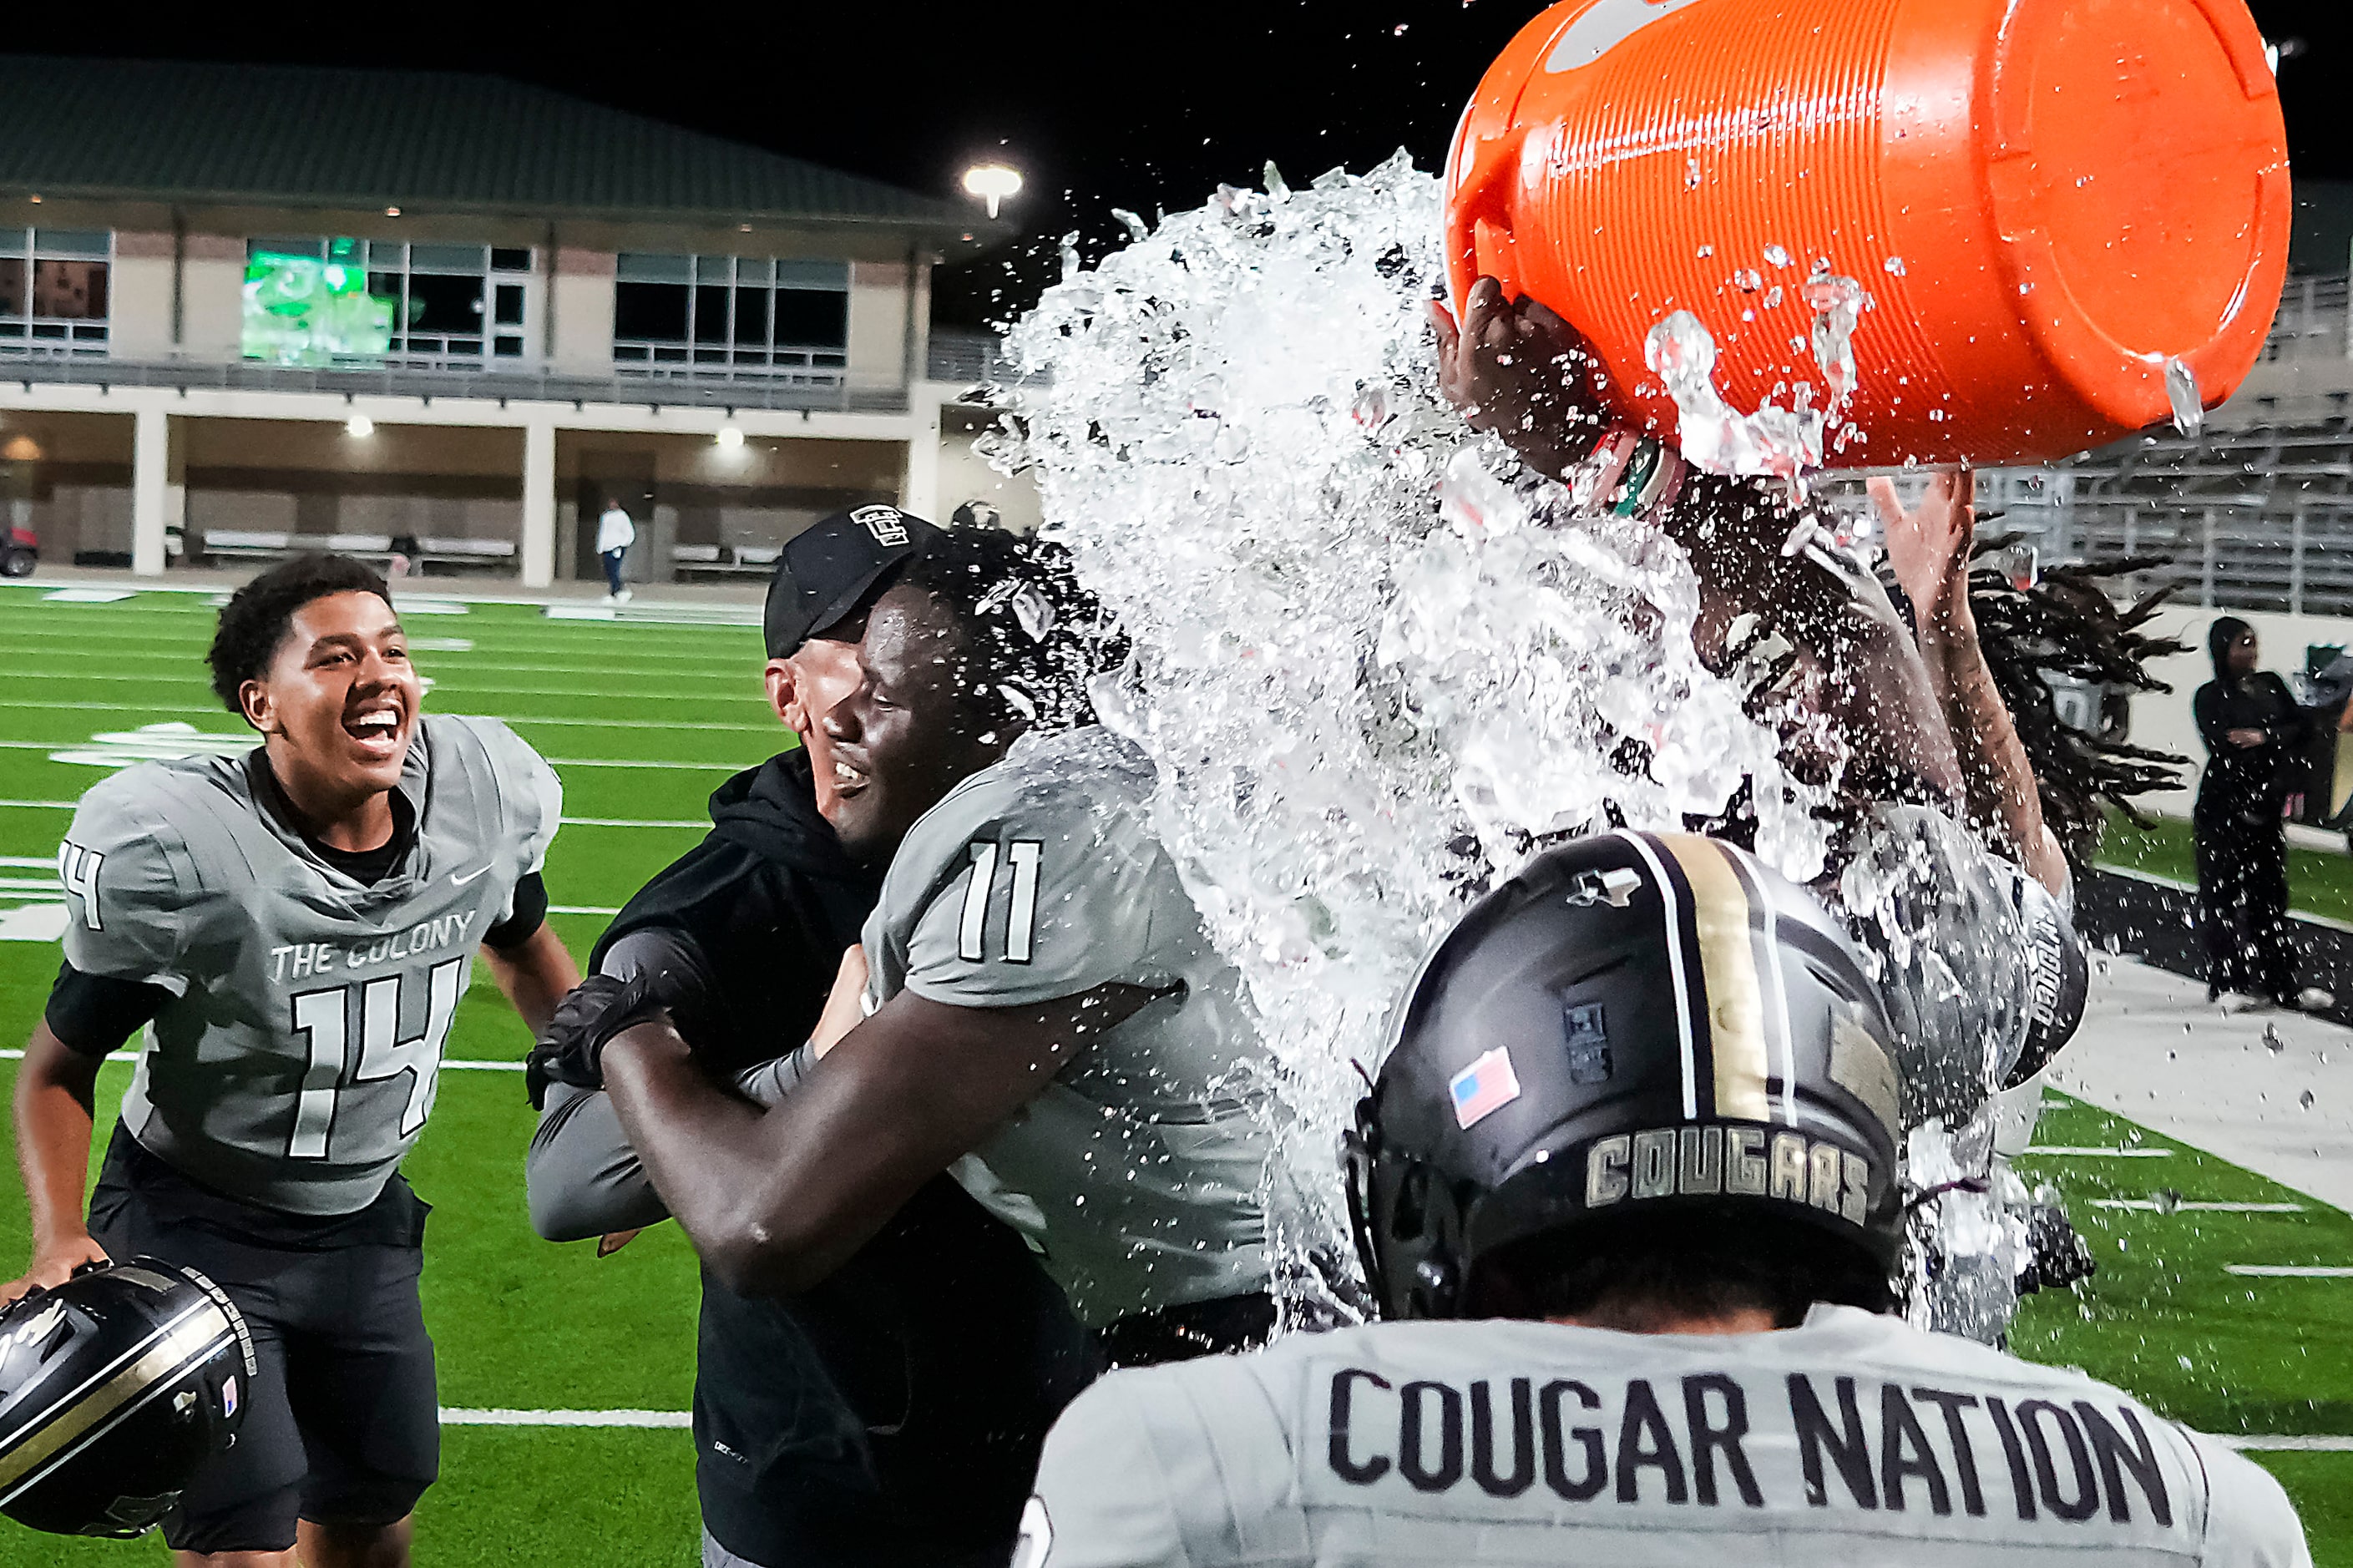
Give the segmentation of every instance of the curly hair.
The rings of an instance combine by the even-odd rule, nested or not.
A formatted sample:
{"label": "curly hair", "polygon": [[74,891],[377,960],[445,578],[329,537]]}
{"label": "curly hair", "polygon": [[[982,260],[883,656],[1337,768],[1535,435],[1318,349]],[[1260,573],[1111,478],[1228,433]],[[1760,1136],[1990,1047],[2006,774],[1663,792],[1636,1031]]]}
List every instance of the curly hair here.
{"label": "curly hair", "polygon": [[388,586],[380,574],[358,560],[338,554],[312,552],[298,555],[255,576],[237,591],[220,611],[215,636],[206,657],[216,694],[230,712],[242,713],[241,688],[248,681],[260,678],[284,640],[292,617],[307,605],[320,598],[348,592],[370,593],[391,604]]}
{"label": "curly hair", "polygon": [[946,530],[906,565],[898,584],[925,591],[939,599],[964,633],[966,694],[993,721],[1009,721],[1042,731],[1063,730],[1093,721],[1090,689],[1095,679],[1124,663],[1128,647],[1098,598],[1079,584],[1067,548],[987,527]]}

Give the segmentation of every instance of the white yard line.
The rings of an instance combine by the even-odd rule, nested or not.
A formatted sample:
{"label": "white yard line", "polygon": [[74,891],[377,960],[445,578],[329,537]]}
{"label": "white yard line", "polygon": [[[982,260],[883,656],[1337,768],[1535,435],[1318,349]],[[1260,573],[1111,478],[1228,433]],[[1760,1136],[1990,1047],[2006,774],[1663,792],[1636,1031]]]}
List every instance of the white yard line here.
{"label": "white yard line", "polygon": [[[508,1072],[522,1072],[525,1064],[522,1061],[457,1059],[446,1059],[439,1064],[442,1070],[480,1070]],[[109,1055],[104,1060],[128,1064],[137,1061],[139,1052],[119,1050]],[[0,1048],[0,1059],[22,1059],[26,1053],[21,1048]]]}
{"label": "white yard line", "polygon": [[2126,1158],[2149,1158],[2170,1157],[2174,1152],[2168,1149],[2098,1146],[2063,1146],[2036,1145],[2023,1151],[2025,1155],[2083,1158],[2112,1157]]}
{"label": "white yard line", "polygon": [[2224,1445],[2241,1450],[2258,1451],[2353,1453],[2353,1436],[2338,1435],[2238,1435],[2207,1434]]}
{"label": "white yard line", "polygon": [[2226,1272],[2235,1276],[2259,1278],[2330,1279],[2353,1279],[2353,1267],[2283,1266],[2234,1264],[2226,1266]]}
{"label": "white yard line", "polygon": [[2169,1205],[2149,1198],[2135,1199],[2104,1198],[2092,1200],[2092,1206],[2113,1209],[2162,1212],[2207,1212],[2267,1214],[2304,1213],[2307,1205],[2293,1203],[2256,1203],[2184,1200]]}
{"label": "white yard line", "polygon": [[[73,810],[78,806],[78,802],[59,800],[16,799],[0,799],[0,808]],[[0,742],[2,746],[12,742]]]}
{"label": "white yard line", "polygon": [[673,770],[740,772],[758,765],[766,759],[752,762],[690,762],[637,759],[551,757],[543,759],[554,766],[646,768]]}
{"label": "white yard line", "polygon": [[681,1429],[691,1427],[690,1413],[641,1410],[559,1410],[471,1409],[444,1407],[439,1410],[440,1425],[523,1427]]}
{"label": "white yard line", "polygon": [[[776,724],[680,721],[656,721],[501,714],[488,714],[510,724],[583,727],[655,731],[707,731],[771,734],[782,728]],[[112,711],[207,716],[215,710],[192,708],[171,710],[153,704],[126,704],[94,702],[50,702],[0,700],[0,709],[69,711]],[[0,744],[17,749],[69,750],[88,743],[69,742],[9,741]],[[658,700],[636,694],[614,694],[585,691],[543,693],[550,695],[600,698],[615,701],[642,701]],[[217,739],[227,732],[215,732]]]}

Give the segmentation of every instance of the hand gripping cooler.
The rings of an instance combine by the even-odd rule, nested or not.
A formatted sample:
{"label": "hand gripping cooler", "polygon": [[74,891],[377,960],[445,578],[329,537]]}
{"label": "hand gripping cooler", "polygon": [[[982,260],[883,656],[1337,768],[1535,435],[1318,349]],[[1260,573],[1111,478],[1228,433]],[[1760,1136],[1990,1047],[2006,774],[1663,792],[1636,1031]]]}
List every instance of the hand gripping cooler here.
{"label": "hand gripping cooler", "polygon": [[1445,237],[1456,304],[1481,273],[1551,306],[1592,340],[1607,366],[1606,394],[1624,416],[1672,437],[1678,410],[1645,366],[1645,336],[1672,310],[1690,310],[1716,339],[1718,388],[1739,412],[1823,379],[1805,347],[1814,319],[1799,288],[1822,260],[1874,297],[1852,339],[1862,383],[1842,416],[1862,432],[1831,455],[1833,466],[2048,460],[2168,418],[2167,360],[2179,358],[2208,408],[2232,393],[2261,353],[2285,273],[2292,203],[2281,108],[2263,40],[2242,0],[1565,0],[1529,23],[1486,74],[1458,130],[1447,174]]}

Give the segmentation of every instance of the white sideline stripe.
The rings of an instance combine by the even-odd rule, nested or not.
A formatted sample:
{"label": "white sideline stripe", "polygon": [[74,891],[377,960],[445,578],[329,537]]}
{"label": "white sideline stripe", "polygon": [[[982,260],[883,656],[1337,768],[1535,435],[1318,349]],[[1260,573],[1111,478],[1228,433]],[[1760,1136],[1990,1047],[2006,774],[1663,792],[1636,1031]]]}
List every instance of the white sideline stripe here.
{"label": "white sideline stripe", "polygon": [[2204,1434],[2234,1449],[2262,1451],[2353,1453],[2353,1436],[2338,1435],[2237,1435]]}
{"label": "white sideline stripe", "polygon": [[[446,1059],[439,1064],[441,1070],[481,1070],[520,1072],[524,1070],[525,1064],[522,1061]],[[105,1060],[126,1063],[136,1062],[138,1051],[119,1050],[109,1054]],[[0,1048],[0,1059],[22,1059],[26,1053],[23,1048]]]}
{"label": "white sideline stripe", "polygon": [[2353,1267],[2277,1266],[2233,1264],[2226,1267],[2226,1272],[2235,1276],[2263,1278],[2333,1279],[2353,1279]]}
{"label": "white sideline stripe", "polygon": [[[618,730],[739,731],[748,733],[774,733],[779,726],[772,724],[677,721],[654,721],[500,714],[482,714],[511,724],[611,728]],[[193,708],[169,709],[153,704],[126,704],[94,702],[47,702],[0,700],[0,709],[75,711],[167,712],[210,715],[211,710]],[[602,692],[586,689],[550,694],[630,701],[648,700],[640,694]],[[20,749],[62,749],[79,742],[16,741],[0,743]],[[751,700],[750,699],[689,699],[692,700]]]}
{"label": "white sideline stripe", "polygon": [[[711,826],[706,819],[633,819],[565,816],[560,819],[561,826],[596,826],[619,828],[669,829],[706,828]],[[38,864],[55,864],[51,860]]]}
{"label": "white sideline stripe", "polygon": [[[557,767],[634,767],[674,770],[737,772],[760,765],[758,762],[691,762],[638,759],[546,757],[545,761]],[[77,802],[26,799],[0,799],[0,807],[73,809]],[[75,749],[74,742],[7,741],[0,739],[0,748],[53,751]],[[716,728],[750,730],[745,726],[711,726]]]}
{"label": "white sideline stripe", "polygon": [[628,759],[545,757],[545,761],[554,766],[642,768],[696,771],[723,771],[733,773],[760,765],[759,762],[692,762]]}
{"label": "white sideline stripe", "polygon": [[641,1410],[560,1410],[470,1409],[442,1407],[438,1413],[441,1426],[668,1429],[691,1427],[690,1413]]}
{"label": "white sideline stripe", "polygon": [[[78,802],[58,800],[16,799],[0,799],[0,808],[48,809],[72,810],[77,808]],[[18,743],[0,742],[0,745],[13,745]]]}
{"label": "white sideline stripe", "polygon": [[2154,1158],[2171,1156],[2174,1151],[2168,1149],[2158,1149],[2099,1146],[2031,1146],[2022,1152],[2029,1156]]}
{"label": "white sideline stripe", "polygon": [[620,912],[617,907],[557,905],[550,904],[547,912],[560,914],[611,917]]}
{"label": "white sideline stripe", "polygon": [[[2169,1206],[2175,1211],[2189,1211],[2261,1214],[2306,1212],[2306,1205],[2295,1203],[2259,1203],[2182,1200]],[[2092,1200],[2092,1205],[2103,1208],[2165,1212],[2167,1207],[2155,1199],[2127,1199],[2105,1198]]]}

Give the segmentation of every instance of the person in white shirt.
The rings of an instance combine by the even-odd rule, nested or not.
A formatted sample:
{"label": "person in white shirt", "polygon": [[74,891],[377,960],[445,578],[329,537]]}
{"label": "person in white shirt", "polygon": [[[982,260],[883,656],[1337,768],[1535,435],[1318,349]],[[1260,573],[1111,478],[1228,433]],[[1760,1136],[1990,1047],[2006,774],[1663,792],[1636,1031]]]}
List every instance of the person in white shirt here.
{"label": "person in white shirt", "polygon": [[632,592],[623,585],[621,573],[624,560],[636,537],[634,523],[626,509],[617,500],[610,501],[599,519],[596,547],[603,563],[608,585],[608,600],[617,603],[627,603]]}
{"label": "person in white shirt", "polygon": [[1047,1441],[1016,1568],[1396,1568],[1428,1563],[1840,1565],[2309,1568],[2302,1528],[2276,1480],[2218,1441],[2162,1419],[2121,1390],[1894,1318],[1890,1278],[1903,1241],[1895,1037],[1855,947],[1811,898],[1735,847],[1709,838],[1620,832],[1583,837],[1538,856],[1471,910],[1414,978],[1348,1144],[1347,1193],[1373,1296],[1394,1321],[1284,1339],[1263,1352],[1112,1373],[1069,1406]]}

